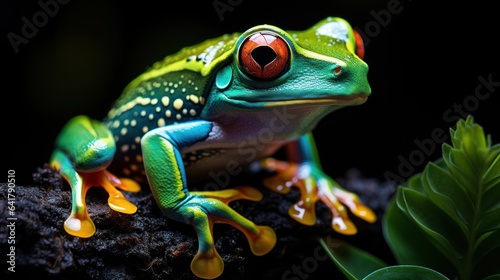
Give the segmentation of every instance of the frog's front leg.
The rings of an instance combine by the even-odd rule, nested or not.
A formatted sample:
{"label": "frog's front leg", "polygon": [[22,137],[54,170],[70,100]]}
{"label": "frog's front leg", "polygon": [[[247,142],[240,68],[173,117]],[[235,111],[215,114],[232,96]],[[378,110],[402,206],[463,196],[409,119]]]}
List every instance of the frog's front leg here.
{"label": "frog's front leg", "polygon": [[256,225],[236,212],[228,206],[229,202],[238,199],[246,199],[254,201],[260,200],[262,196],[260,192],[255,189],[249,187],[207,192],[189,192],[187,186],[187,180],[180,150],[189,147],[198,142],[206,140],[213,128],[213,123],[206,121],[193,121],[180,124],[157,128],[144,135],[141,142],[145,171],[155,199],[162,212],[172,219],[193,225],[198,237],[198,254],[192,259],[191,268],[194,274],[202,278],[211,279],[218,276],[222,273],[224,265],[222,259],[216,251],[212,234],[213,223],[224,223],[232,225],[244,233],[248,240],[252,251],[256,255],[263,255],[269,252],[274,246],[276,242],[275,232],[269,227]]}
{"label": "frog's front leg", "polygon": [[285,194],[289,192],[292,186],[296,187],[300,190],[301,196],[298,202],[293,205],[289,210],[289,215],[299,222],[308,225],[312,225],[316,224],[315,204],[318,200],[322,201],[332,212],[332,228],[338,232],[347,235],[352,235],[357,233],[357,228],[348,216],[346,206],[350,209],[353,214],[371,223],[375,222],[376,216],[373,211],[362,203],[357,195],[344,190],[340,185],[327,175],[322,170],[313,137],[310,133],[289,144],[286,148],[291,160],[290,162],[280,161],[272,158],[268,158],[263,161],[264,168],[278,172],[264,181],[266,187],[276,192]]}
{"label": "frog's front leg", "polygon": [[72,206],[71,213],[64,224],[65,230],[72,235],[85,238],[93,235],[96,231],[95,226],[88,213],[85,201],[87,190],[94,186],[101,186],[109,193],[108,204],[113,210],[128,214],[136,213],[137,207],[126,199],[117,188],[127,191],[134,192],[140,191],[140,187],[134,180],[123,178],[118,178],[106,170],[107,166],[111,163],[115,152],[115,144],[111,132],[101,123],[84,116],[77,116],[70,120],[61,131],[56,140],[56,147],[51,156],[50,165],[59,172],[70,185],[72,192]]}

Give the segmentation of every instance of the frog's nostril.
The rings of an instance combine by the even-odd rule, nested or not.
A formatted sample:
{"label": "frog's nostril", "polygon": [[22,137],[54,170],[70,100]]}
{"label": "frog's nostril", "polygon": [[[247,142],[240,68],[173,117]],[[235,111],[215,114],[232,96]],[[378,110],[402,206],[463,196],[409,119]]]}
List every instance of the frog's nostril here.
{"label": "frog's nostril", "polygon": [[339,65],[338,65],[333,68],[333,73],[336,77],[337,76],[342,73],[342,69],[343,70],[341,66]]}

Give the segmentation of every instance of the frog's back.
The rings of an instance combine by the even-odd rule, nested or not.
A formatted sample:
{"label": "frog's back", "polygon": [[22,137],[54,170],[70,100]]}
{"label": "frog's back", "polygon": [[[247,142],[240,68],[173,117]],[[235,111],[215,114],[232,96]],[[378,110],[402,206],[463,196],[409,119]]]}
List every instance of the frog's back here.
{"label": "frog's back", "polygon": [[199,119],[206,100],[215,68],[228,59],[238,35],[234,33],[207,40],[195,46],[183,48],[178,53],[170,55],[157,62],[148,70],[132,81],[124,90],[122,95],[116,100],[104,121],[114,135],[117,149],[114,162],[110,168],[116,173],[131,177],[139,181],[144,177],[140,145],[141,137],[149,131],[158,127]]}

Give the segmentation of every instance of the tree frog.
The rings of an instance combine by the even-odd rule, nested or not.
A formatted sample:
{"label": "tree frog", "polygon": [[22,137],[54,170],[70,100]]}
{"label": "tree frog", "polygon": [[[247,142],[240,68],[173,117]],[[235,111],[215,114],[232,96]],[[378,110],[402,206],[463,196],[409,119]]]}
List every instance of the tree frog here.
{"label": "tree frog", "polygon": [[[96,120],[84,115],[75,116],[65,125],[56,139],[50,163],[72,187],[72,211],[63,225],[68,234],[84,238],[90,237],[97,231],[88,213],[85,201],[87,189],[101,185],[109,194],[108,203],[111,209],[132,215],[138,208],[127,199],[121,191],[139,192],[144,185],[149,187],[158,206],[166,217],[192,225],[198,236],[198,251],[191,263],[191,270],[196,276],[207,279],[218,277],[223,271],[224,264],[214,245],[212,230],[215,223],[227,223],[239,229],[248,239],[250,249],[257,256],[267,254],[276,244],[276,233],[267,225],[257,225],[232,209],[228,204],[239,199],[259,201],[263,194],[255,188],[246,186],[231,188],[217,185],[214,179],[222,173],[228,181],[254,164],[271,172],[262,182],[266,187],[280,193],[288,193],[291,187],[297,187],[301,194],[299,201],[289,208],[289,215],[298,222],[308,225],[316,224],[315,203],[319,200],[331,209],[333,230],[350,236],[358,231],[349,217],[347,209],[368,222],[375,222],[376,216],[370,208],[364,205],[356,194],[346,191],[322,170],[312,131],[322,118],[333,111],[346,106],[363,104],[372,91],[367,79],[368,67],[363,60],[364,51],[362,39],[346,20],[338,17],[329,17],[302,31],[286,31],[269,24],[258,25],[240,33],[227,34],[181,50],[157,62],[148,70],[129,83],[103,120]],[[207,181],[205,190],[193,190],[190,186]],[[274,154],[281,149],[286,152],[288,159],[278,159]]]}

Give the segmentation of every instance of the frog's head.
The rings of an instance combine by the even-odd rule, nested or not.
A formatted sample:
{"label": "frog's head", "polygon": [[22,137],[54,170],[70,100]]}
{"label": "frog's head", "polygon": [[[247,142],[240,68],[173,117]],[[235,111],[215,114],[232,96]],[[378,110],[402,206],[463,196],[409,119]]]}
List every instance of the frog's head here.
{"label": "frog's head", "polygon": [[252,28],[241,34],[237,40],[233,49],[233,58],[229,64],[219,69],[215,78],[215,89],[221,94],[216,94],[218,101],[233,105],[241,109],[255,109],[267,107],[294,105],[298,106],[325,104],[333,108],[364,103],[371,91],[367,78],[368,66],[362,59],[364,52],[361,38],[351,27],[349,23],[340,18],[329,17],[323,20],[305,31],[285,31],[272,25],[260,25]]}

